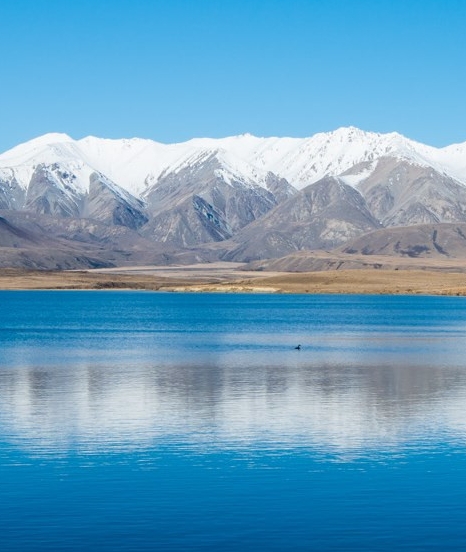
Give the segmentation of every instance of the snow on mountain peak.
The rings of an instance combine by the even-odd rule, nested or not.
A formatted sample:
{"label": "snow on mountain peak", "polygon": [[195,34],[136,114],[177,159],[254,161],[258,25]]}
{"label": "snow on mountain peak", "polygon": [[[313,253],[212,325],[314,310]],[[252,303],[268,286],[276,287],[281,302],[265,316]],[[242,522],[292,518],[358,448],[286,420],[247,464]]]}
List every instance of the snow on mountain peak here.
{"label": "snow on mountain peak", "polygon": [[65,134],[47,134],[20,145],[0,155],[0,172],[16,179],[21,187],[27,188],[32,173],[38,164],[56,164],[75,175],[74,184],[79,192],[88,190],[90,173],[97,171],[133,195],[140,197],[148,188],[156,184],[160,177],[187,166],[211,155],[215,155],[218,161],[220,173],[227,181],[235,180],[247,185],[253,183],[266,187],[267,175],[270,171],[300,189],[324,177],[340,175],[361,163],[370,164],[384,156],[398,157],[423,166],[430,166],[466,184],[466,143],[438,149],[411,140],[395,132],[384,134],[364,131],[351,126],[339,128],[331,132],[318,133],[308,138],[271,137],[262,138],[247,134],[218,139],[208,138],[196,138],[182,143],[166,144],[146,139],[103,139],[91,136],[76,141]]}
{"label": "snow on mountain peak", "polygon": [[4,166],[8,164],[13,165],[20,165],[34,159],[36,157],[38,158],[48,150],[54,147],[58,147],[62,144],[73,143],[73,139],[66,134],[54,133],[50,133],[38,137],[24,143],[18,145],[0,155],[0,166]]}

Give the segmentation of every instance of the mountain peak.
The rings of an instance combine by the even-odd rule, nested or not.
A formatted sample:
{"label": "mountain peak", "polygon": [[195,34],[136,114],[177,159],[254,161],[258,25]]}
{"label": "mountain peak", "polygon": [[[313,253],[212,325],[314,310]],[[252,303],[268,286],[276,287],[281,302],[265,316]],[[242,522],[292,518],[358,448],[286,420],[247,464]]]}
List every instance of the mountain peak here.
{"label": "mountain peak", "polygon": [[65,142],[74,141],[71,137],[65,133],[58,133],[50,132],[52,133],[47,133],[36,138],[32,141],[39,143],[49,144]]}
{"label": "mountain peak", "polygon": [[1,154],[0,155],[0,162],[2,166],[10,162],[15,165],[23,163],[27,159],[39,155],[45,151],[56,145],[71,143],[75,141],[65,133],[47,133],[31,140],[20,144]]}
{"label": "mountain peak", "polygon": [[55,133],[51,132],[34,138],[27,142],[20,144],[11,150],[12,151],[23,147],[28,149],[41,148],[58,144],[69,143],[74,141],[70,136],[64,133]]}

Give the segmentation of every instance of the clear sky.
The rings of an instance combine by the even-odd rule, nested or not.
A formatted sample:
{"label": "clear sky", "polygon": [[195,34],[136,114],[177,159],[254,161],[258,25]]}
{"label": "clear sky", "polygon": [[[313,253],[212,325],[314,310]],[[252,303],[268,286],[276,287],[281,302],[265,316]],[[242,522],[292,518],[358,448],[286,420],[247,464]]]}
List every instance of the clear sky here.
{"label": "clear sky", "polygon": [[0,0],[0,151],[47,132],[64,132],[76,138],[92,135],[111,138],[142,137],[170,143],[200,136],[220,137],[248,132],[260,136],[305,136],[350,125],[377,132],[397,131],[413,139],[437,146],[466,141],[466,0]]}

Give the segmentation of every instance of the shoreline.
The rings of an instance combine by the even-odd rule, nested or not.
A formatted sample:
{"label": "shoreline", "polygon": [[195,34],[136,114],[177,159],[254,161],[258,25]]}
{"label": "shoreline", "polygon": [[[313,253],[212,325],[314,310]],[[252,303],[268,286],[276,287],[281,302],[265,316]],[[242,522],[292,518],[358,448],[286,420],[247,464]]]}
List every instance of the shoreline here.
{"label": "shoreline", "polygon": [[227,263],[220,263],[216,265],[195,265],[187,267],[135,267],[82,271],[32,271],[21,269],[1,269],[0,274],[0,290],[113,290],[210,293],[286,293],[309,294],[349,294],[466,296],[466,274],[461,272],[450,272],[423,270],[363,269],[330,270],[315,272],[260,272],[242,271],[236,266],[229,267]]}

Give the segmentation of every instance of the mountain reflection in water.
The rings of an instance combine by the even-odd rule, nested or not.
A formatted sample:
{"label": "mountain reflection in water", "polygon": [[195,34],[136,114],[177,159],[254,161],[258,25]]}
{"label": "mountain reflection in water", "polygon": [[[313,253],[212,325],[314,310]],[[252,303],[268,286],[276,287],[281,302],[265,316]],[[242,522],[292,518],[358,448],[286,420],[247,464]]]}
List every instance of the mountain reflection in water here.
{"label": "mountain reflection in water", "polygon": [[0,422],[4,439],[35,454],[84,449],[90,453],[108,449],[147,448],[169,443],[200,449],[263,447],[321,450],[341,456],[363,454],[368,451],[402,449],[404,444],[442,438],[466,441],[466,421],[463,414],[466,397],[466,371],[459,367],[321,365],[300,363],[294,366],[271,366],[225,367],[220,364],[210,365],[153,366],[88,366],[6,369],[0,371]]}

